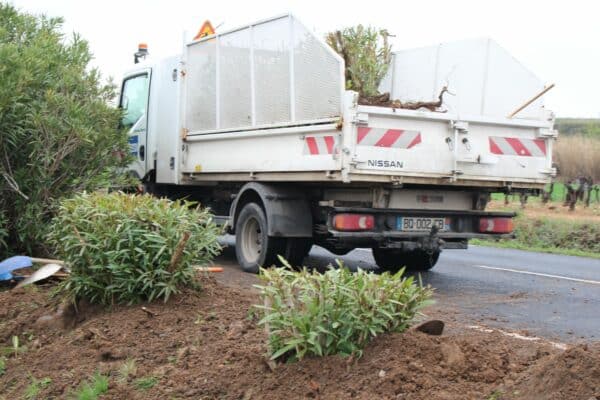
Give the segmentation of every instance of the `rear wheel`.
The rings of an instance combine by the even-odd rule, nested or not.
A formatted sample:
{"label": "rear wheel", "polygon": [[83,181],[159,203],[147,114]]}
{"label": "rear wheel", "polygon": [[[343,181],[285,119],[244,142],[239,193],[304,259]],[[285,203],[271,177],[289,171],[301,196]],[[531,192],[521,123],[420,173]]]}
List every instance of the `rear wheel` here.
{"label": "rear wheel", "polygon": [[375,247],[371,250],[376,263],[380,270],[384,271],[388,271],[394,273],[400,270],[405,264],[404,258],[404,254],[401,250],[393,249],[389,249],[383,248]]}
{"label": "rear wheel", "polygon": [[267,233],[268,229],[267,220],[264,212],[260,206],[255,203],[248,203],[242,209],[237,219],[236,226],[236,256],[240,265],[245,272],[258,273],[260,267],[269,267],[276,263],[278,254],[282,254],[285,246],[285,242],[284,238],[269,237]]}
{"label": "rear wheel", "polygon": [[290,266],[295,267],[301,267],[304,259],[309,253],[313,245],[312,238],[286,238],[285,241],[286,242],[284,250],[281,255],[289,262]]}
{"label": "rear wheel", "polygon": [[406,264],[407,270],[412,271],[425,271],[429,270],[434,267],[438,260],[439,259],[440,251],[434,251],[430,252],[420,249],[411,251],[406,253]]}
{"label": "rear wheel", "polygon": [[394,273],[398,271],[405,265],[407,271],[426,271],[431,269],[438,262],[440,251],[427,252],[426,250],[418,249],[407,251],[394,249],[374,248],[372,250],[375,261],[379,268],[384,271],[388,271]]}

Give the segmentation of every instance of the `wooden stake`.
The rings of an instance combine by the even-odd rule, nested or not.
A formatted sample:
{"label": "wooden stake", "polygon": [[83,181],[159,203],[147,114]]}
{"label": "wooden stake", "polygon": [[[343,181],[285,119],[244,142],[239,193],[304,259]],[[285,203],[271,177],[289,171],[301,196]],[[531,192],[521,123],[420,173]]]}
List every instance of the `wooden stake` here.
{"label": "wooden stake", "polygon": [[546,87],[540,92],[517,109],[507,116],[507,118],[512,118],[521,111],[528,106],[547,92],[555,86],[555,84],[553,83]]}

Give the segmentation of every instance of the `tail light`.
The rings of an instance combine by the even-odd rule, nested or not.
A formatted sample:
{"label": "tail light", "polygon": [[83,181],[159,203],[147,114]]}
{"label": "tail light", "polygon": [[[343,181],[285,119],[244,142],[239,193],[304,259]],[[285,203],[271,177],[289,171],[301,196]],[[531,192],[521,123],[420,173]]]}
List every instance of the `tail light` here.
{"label": "tail light", "polygon": [[333,225],[336,230],[343,231],[359,231],[372,230],[374,227],[374,218],[372,215],[364,214],[338,214],[334,216]]}
{"label": "tail light", "polygon": [[482,233],[511,233],[513,230],[513,222],[512,218],[502,217],[495,218],[480,218],[479,225],[479,231]]}

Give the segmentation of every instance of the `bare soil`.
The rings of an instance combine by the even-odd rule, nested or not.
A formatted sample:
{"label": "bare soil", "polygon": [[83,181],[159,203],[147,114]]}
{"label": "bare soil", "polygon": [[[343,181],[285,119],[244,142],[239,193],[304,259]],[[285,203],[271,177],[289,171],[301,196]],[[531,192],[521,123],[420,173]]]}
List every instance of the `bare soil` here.
{"label": "bare soil", "polygon": [[[20,399],[33,379],[51,378],[51,383],[36,397],[47,399],[69,398],[81,382],[100,372],[110,377],[110,387],[102,399],[347,399],[583,399],[600,399],[600,344],[577,345],[563,351],[546,343],[518,340],[496,332],[488,333],[468,330],[451,321],[442,336],[431,336],[412,330],[402,334],[386,334],[375,339],[365,350],[361,359],[339,357],[309,358],[293,364],[275,364],[268,361],[264,330],[257,327],[252,305],[257,302],[257,293],[248,286],[257,280],[254,276],[227,272],[218,279],[204,278],[202,292],[189,291],[174,297],[166,303],[153,303],[145,305],[119,306],[106,310],[80,304],[77,312],[50,298],[51,286],[33,287],[0,292],[0,343],[6,356],[6,371],[0,378],[0,399]],[[124,379],[119,371],[127,360],[135,360],[137,370]],[[156,385],[142,390],[135,382],[143,377],[155,377]],[[14,355],[10,339],[17,334],[24,349]],[[439,318],[444,316],[435,306],[426,313]],[[241,281],[240,276],[248,276],[248,281]]]}

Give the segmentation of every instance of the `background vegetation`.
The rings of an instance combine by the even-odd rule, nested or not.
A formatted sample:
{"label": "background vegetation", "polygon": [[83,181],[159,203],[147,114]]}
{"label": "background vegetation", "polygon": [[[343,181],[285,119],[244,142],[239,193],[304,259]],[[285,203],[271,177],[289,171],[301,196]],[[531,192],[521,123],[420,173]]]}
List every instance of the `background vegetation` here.
{"label": "background vegetation", "polygon": [[85,40],[75,34],[68,39],[62,34],[62,19],[30,15],[18,11],[11,5],[0,2],[0,257],[16,252],[40,255],[49,251],[43,239],[48,231],[47,224],[54,212],[57,200],[83,190],[91,190],[120,183],[116,175],[117,167],[127,165],[128,144],[126,134],[118,129],[120,111],[108,105],[115,95],[115,86],[102,83],[99,72],[89,66],[92,55]]}
{"label": "background vegetation", "polygon": [[557,118],[555,122],[555,128],[563,135],[581,134],[582,135],[600,137],[600,119],[596,118],[585,119],[577,118]]}
{"label": "background vegetation", "polygon": [[221,249],[216,240],[221,231],[213,222],[209,211],[192,208],[190,203],[156,198],[149,195],[130,195],[114,192],[110,194],[97,193],[77,195],[62,202],[51,226],[48,242],[57,250],[57,255],[70,266],[71,272],[61,289],[72,299],[84,298],[93,303],[111,304],[118,303],[131,303],[160,298],[167,300],[171,294],[177,293],[182,287],[194,284],[196,272],[193,263],[207,264]]}
{"label": "background vegetation", "polygon": [[487,245],[514,248],[532,251],[536,251],[600,258],[600,223],[572,220],[563,218],[537,217],[529,217],[521,214],[515,218],[515,239],[502,240],[497,242],[492,241],[472,240],[472,244]]}

